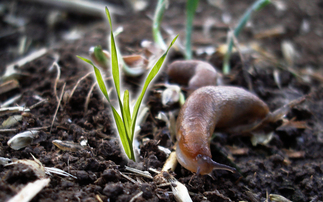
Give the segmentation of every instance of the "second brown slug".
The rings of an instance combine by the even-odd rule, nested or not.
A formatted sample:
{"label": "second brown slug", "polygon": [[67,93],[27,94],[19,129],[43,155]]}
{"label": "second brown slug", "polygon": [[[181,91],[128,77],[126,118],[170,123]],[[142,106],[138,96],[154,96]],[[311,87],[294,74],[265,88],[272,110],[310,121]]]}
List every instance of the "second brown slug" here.
{"label": "second brown slug", "polygon": [[188,92],[189,94],[193,92],[195,90],[201,87],[206,86],[215,86],[220,82],[221,78],[221,74],[217,72],[215,68],[213,66],[206,62],[195,60],[187,60],[185,61],[176,61],[170,64],[167,70],[167,73],[170,78],[177,83],[183,85],[187,85],[188,87]]}
{"label": "second brown slug", "polygon": [[266,103],[251,93],[241,88],[224,86],[207,86],[198,89],[191,94],[180,111],[177,121],[177,132],[176,136],[177,140],[176,151],[178,161],[182,166],[191,171],[201,175],[210,174],[213,169],[221,169],[235,172],[234,168],[218,163],[212,160],[210,145],[211,136],[215,130],[230,132],[245,132],[253,130],[266,120],[270,120],[272,116]]}

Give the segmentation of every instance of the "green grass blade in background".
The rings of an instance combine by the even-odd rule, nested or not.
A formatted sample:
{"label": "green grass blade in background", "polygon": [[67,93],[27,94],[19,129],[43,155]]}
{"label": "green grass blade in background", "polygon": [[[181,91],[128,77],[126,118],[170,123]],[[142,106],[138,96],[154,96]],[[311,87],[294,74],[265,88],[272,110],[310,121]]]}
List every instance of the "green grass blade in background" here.
{"label": "green grass blade in background", "polygon": [[167,48],[167,47],[166,43],[165,43],[160,31],[160,27],[164,12],[166,8],[166,1],[168,0],[159,0],[157,4],[154,16],[152,29],[153,33],[153,37],[155,42],[162,50],[166,50]]}
{"label": "green grass blade in background", "polygon": [[[251,5],[240,19],[238,24],[236,28],[234,29],[234,33],[233,33],[235,37],[239,37],[238,36],[243,28],[244,28],[246,24],[249,20],[253,11],[258,11],[260,10],[271,2],[270,0],[258,0]],[[233,46],[233,40],[231,36],[228,41],[228,49],[223,61],[223,72],[224,74],[228,74],[230,71],[230,65],[229,61]]]}
{"label": "green grass blade in background", "polygon": [[167,50],[159,59],[151,70],[146,79],[142,90],[137,100],[133,110],[132,121],[131,125],[132,131],[132,135],[131,140],[133,139],[133,135],[134,133],[137,116],[143,97],[146,91],[148,86],[152,80],[157,74],[163,63],[167,55],[167,54],[171,47],[175,42],[178,37],[178,34],[173,40],[169,46]]}
{"label": "green grass blade in background", "polygon": [[187,14],[186,21],[186,42],[185,46],[186,46],[185,58],[189,61],[192,57],[191,39],[191,32],[192,34],[194,16],[199,2],[199,0],[187,0],[186,5],[186,16]]}

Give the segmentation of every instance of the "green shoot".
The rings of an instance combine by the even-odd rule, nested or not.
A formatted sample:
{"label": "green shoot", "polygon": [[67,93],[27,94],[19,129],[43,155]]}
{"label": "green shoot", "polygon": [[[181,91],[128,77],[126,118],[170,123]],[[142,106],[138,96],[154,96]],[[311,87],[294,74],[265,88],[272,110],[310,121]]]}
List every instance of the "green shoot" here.
{"label": "green shoot", "polygon": [[99,64],[100,67],[106,70],[108,69],[109,65],[109,57],[108,59],[106,55],[105,55],[101,46],[98,46],[94,47],[93,51],[94,57],[91,59],[95,60],[96,63]]}
{"label": "green shoot", "polygon": [[[110,60],[110,53],[102,49],[101,46],[97,46],[95,47],[90,49],[90,51],[91,59],[95,61],[99,66],[106,70],[108,69]],[[141,75],[145,72],[145,68],[144,67],[140,68],[130,68],[123,59],[123,57],[119,57],[119,63],[121,64],[123,72],[125,73],[125,75],[132,77],[136,77]],[[113,32],[114,36],[115,37],[121,33],[122,31],[122,29],[117,29],[117,30]],[[121,56],[120,50],[116,47],[118,56]],[[111,43],[110,39],[109,38],[109,43]]]}
{"label": "green shoot", "polygon": [[191,41],[192,26],[195,12],[199,2],[199,0],[187,0],[186,7],[187,18],[186,19],[186,49],[185,56],[187,60],[190,60],[192,58]]}
{"label": "green shoot", "polygon": [[117,111],[112,105],[110,101],[106,86],[99,69],[89,60],[85,58],[78,56],[77,57],[88,63],[93,66],[96,78],[101,91],[108,101],[111,107],[113,114],[114,119],[116,124],[123,148],[128,158],[135,161],[135,157],[133,149],[133,143],[135,128],[136,121],[139,109],[143,99],[145,93],[150,83],[157,74],[163,63],[171,47],[175,42],[178,36],[175,37],[165,53],[161,56],[155,65],[151,70],[147,77],[142,90],[139,96],[131,114],[129,102],[129,91],[127,90],[124,91],[123,99],[121,102],[120,89],[121,89],[120,82],[119,67],[118,63],[117,50],[115,43],[114,36],[112,30],[112,26],[110,14],[108,9],[106,7],[106,12],[109,22],[111,30],[110,45],[111,60],[112,74],[116,92],[118,97],[119,107],[121,112],[121,116]]}
{"label": "green shoot", "polygon": [[[244,28],[246,24],[251,17],[252,12],[261,10],[261,9],[270,3],[270,0],[258,0],[251,5],[240,19],[240,20],[236,28],[235,28],[233,33],[235,37],[239,37],[238,36],[243,28]],[[229,33],[227,45],[228,43],[228,49],[223,61],[223,72],[224,74],[228,74],[230,71],[230,66],[229,61],[233,46],[233,40],[232,35],[231,37]]]}
{"label": "green shoot", "polygon": [[154,40],[157,45],[163,50],[166,50],[167,48],[167,47],[166,43],[165,43],[160,31],[160,26],[166,6],[168,0],[159,0],[157,4],[153,21],[153,25],[152,28]]}
{"label": "green shoot", "polygon": [[[118,47],[116,47],[117,54],[121,57],[119,57],[119,62],[121,63],[122,69],[125,74],[126,75],[131,77],[135,77],[140,76],[145,72],[145,69],[143,68],[130,68],[126,63],[123,58],[121,53]],[[123,30],[119,30],[113,33],[115,37],[116,36],[119,35]],[[109,40],[110,45],[111,44],[111,40]]]}

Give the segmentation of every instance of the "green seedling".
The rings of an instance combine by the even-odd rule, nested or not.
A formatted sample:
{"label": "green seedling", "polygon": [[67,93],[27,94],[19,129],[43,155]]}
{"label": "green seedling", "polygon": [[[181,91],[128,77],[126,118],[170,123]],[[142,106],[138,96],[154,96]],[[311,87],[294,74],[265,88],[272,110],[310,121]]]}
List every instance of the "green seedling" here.
{"label": "green seedling", "polygon": [[[90,50],[90,56],[93,61],[98,65],[105,70],[107,70],[109,66],[110,60],[110,53],[107,51],[102,49],[101,46],[95,46],[97,47],[92,47]],[[124,72],[126,76],[135,77],[140,76],[146,71],[145,67],[136,68],[132,68],[128,66],[124,60],[120,57],[119,58],[119,63],[121,64],[123,72]],[[121,56],[120,52],[117,49],[117,55]]]}
{"label": "green seedling", "polygon": [[188,60],[192,59],[191,39],[192,27],[194,16],[196,10],[199,2],[199,0],[187,0],[186,7],[186,16],[187,14],[186,22],[186,42],[185,47],[186,45],[185,58]]}
{"label": "green seedling", "polygon": [[108,101],[111,107],[113,115],[119,136],[125,152],[128,158],[135,161],[135,157],[133,149],[133,142],[136,122],[139,109],[143,99],[145,93],[150,83],[157,74],[163,63],[166,57],[169,50],[176,40],[178,36],[175,37],[164,54],[161,56],[149,73],[144,83],[142,91],[138,97],[136,102],[131,113],[129,102],[129,91],[125,89],[123,96],[123,100],[121,100],[121,89],[120,82],[119,67],[117,53],[117,49],[115,43],[114,35],[112,31],[112,26],[110,14],[108,8],[106,8],[106,14],[108,18],[111,31],[110,39],[111,41],[110,45],[111,61],[112,73],[113,81],[115,86],[115,90],[117,94],[121,116],[117,111],[111,104],[106,86],[99,69],[94,65],[92,61],[82,57],[78,56],[77,57],[88,63],[93,67],[97,81],[101,91]]}
{"label": "green seedling", "polygon": [[[130,68],[126,63],[123,58],[121,53],[118,47],[116,45],[116,49],[117,53],[120,57],[119,58],[119,62],[121,63],[122,69],[125,74],[126,75],[132,77],[136,77],[140,76],[145,72],[145,68]],[[120,34],[123,30],[124,29],[118,29],[114,32],[113,33],[115,37]],[[109,42],[111,45],[111,41],[110,39]],[[111,39],[111,37],[109,38]]]}
{"label": "green seedling", "polygon": [[[153,21],[153,35],[155,43],[163,50],[166,50],[167,47],[165,42],[162,36],[160,31],[160,27],[163,16],[164,13],[167,6],[168,0],[159,0],[157,4]],[[185,58],[187,59],[192,59],[191,40],[192,26],[195,12],[199,2],[199,0],[187,0],[186,7],[187,16],[186,21],[186,37]]]}
{"label": "green seedling", "polygon": [[102,68],[105,70],[107,70],[109,66],[109,59],[105,54],[103,51],[102,47],[100,46],[95,46],[97,47],[92,47],[90,50],[90,55],[92,60]]}
{"label": "green seedling", "polygon": [[[95,46],[97,47],[92,47],[90,50],[90,55],[92,60],[102,68],[106,70],[108,69],[110,61],[110,53],[107,51],[102,49],[101,46]],[[123,59],[123,58],[118,48],[119,47],[116,47],[117,51],[117,53],[120,57],[119,58],[119,63],[121,64],[123,72],[124,72],[126,76],[135,77],[140,76],[145,72],[145,68],[144,67],[140,68],[133,68],[129,67]],[[120,34],[123,30],[121,29],[117,29],[117,30],[113,32],[113,33],[115,37]],[[109,40],[109,43],[111,43],[111,40]]]}
{"label": "green seedling", "polygon": [[[243,28],[244,28],[246,24],[251,17],[252,12],[261,10],[263,8],[271,2],[270,0],[258,0],[251,5],[240,19],[240,20],[237,26],[233,31],[234,37],[238,37],[238,36]],[[228,36],[227,45],[228,43],[228,48],[227,52],[224,57],[223,64],[223,73],[226,74],[230,73],[230,66],[229,61],[233,46],[233,37],[230,33]]]}
{"label": "green seedling", "polygon": [[155,43],[163,50],[165,51],[167,48],[167,46],[162,36],[160,31],[160,27],[164,12],[166,8],[166,5],[168,0],[159,0],[157,4],[154,17],[153,22],[152,30]]}

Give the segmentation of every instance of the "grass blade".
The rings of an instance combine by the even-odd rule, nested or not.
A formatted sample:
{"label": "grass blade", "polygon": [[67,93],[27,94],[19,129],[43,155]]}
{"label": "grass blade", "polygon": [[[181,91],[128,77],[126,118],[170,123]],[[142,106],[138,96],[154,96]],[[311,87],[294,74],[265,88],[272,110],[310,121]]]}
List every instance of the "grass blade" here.
{"label": "grass blade", "polygon": [[[124,92],[123,103],[121,102],[120,93],[120,80],[118,60],[117,53],[117,48],[115,42],[114,36],[112,30],[112,26],[110,14],[108,9],[106,6],[106,14],[108,18],[111,30],[110,41],[111,64],[113,79],[119,103],[120,110],[121,112],[121,116],[112,105],[109,98],[106,86],[99,69],[89,60],[85,58],[78,56],[77,57],[90,64],[93,66],[97,82],[99,86],[101,91],[108,101],[111,107],[116,126],[125,152],[129,159],[135,160],[132,142],[133,142],[135,127],[138,111],[142,101],[144,95],[149,85],[152,80],[157,74],[163,63],[169,50],[176,40],[178,36],[175,37],[165,53],[164,53],[151,70],[145,81],[144,86],[141,93],[138,98],[133,111],[133,117],[131,117],[129,102],[129,91],[127,90]],[[102,54],[102,49],[97,49],[98,54]]]}
{"label": "grass blade", "polygon": [[127,134],[129,138],[130,139],[131,139],[130,136],[131,132],[130,127],[131,129],[131,117],[129,103],[129,92],[127,89],[124,93],[123,103],[124,119],[125,124],[127,132]]}
{"label": "grass blade", "polygon": [[[236,28],[234,29],[234,33],[233,33],[235,37],[239,37],[238,36],[243,28],[244,28],[246,24],[251,17],[252,12],[254,11],[258,11],[260,10],[271,2],[270,0],[258,0],[251,5],[240,19],[238,24]],[[228,49],[223,61],[223,72],[224,74],[228,74],[230,71],[230,66],[229,61],[233,46],[233,41],[232,36],[231,36],[228,41]]]}
{"label": "grass blade", "polygon": [[195,12],[197,8],[199,1],[200,0],[187,0],[186,5],[186,11],[187,15],[186,20],[186,48],[185,57],[188,61],[189,60],[192,58],[191,41],[192,26]]}
{"label": "grass blade", "polygon": [[[108,19],[110,27],[110,45],[111,63],[113,79],[115,86],[117,94],[122,117],[122,120],[120,117],[121,123],[119,124],[123,124],[123,128],[125,129],[125,134],[119,134],[122,141],[123,146],[124,147],[130,147],[131,149],[130,155],[126,152],[129,158],[135,161],[132,146],[132,134],[128,132],[130,132],[130,124],[128,125],[126,120],[131,119],[129,114],[129,116],[128,116],[124,109],[124,107],[121,101],[120,94],[120,81],[119,68],[117,52],[114,36],[112,28],[112,23],[109,11],[107,7],[105,9]],[[128,138],[128,142],[123,142],[124,141],[122,140]],[[128,100],[129,98],[129,92],[128,94]],[[125,137],[121,136],[126,136],[126,138]],[[123,144],[126,143],[126,145]]]}
{"label": "grass blade", "polygon": [[76,56],[80,59],[88,63],[93,66],[93,67],[97,81],[101,91],[109,102],[110,104],[110,100],[107,92],[107,89],[101,74],[99,70],[92,62],[92,61],[89,60],[83,57],[79,56]]}
{"label": "grass blade", "polygon": [[124,126],[124,122],[122,120],[120,116],[113,106],[111,105],[110,105],[112,109],[114,118],[115,120],[118,131],[121,141],[122,144],[125,152],[129,159],[135,161],[133,150],[132,142],[128,136],[126,130]]}
{"label": "grass blade", "polygon": [[153,21],[153,24],[152,28],[154,40],[157,45],[158,43],[158,45],[162,50],[166,50],[167,46],[163,39],[163,38],[160,31],[160,26],[163,16],[164,12],[166,8],[166,1],[168,0],[159,0],[157,4]]}
{"label": "grass blade", "polygon": [[[145,71],[145,69],[143,68],[141,69],[131,68],[125,63],[121,53],[117,46],[114,47],[116,47],[116,51],[119,57],[119,63],[122,67],[123,72],[128,76],[135,77],[142,75]],[[114,38],[124,30],[119,29],[119,30],[114,31]],[[109,44],[111,44],[111,40],[109,40]]]}
{"label": "grass blade", "polygon": [[132,123],[131,122],[132,133],[131,140],[133,140],[133,135],[134,133],[137,116],[143,97],[146,91],[148,86],[152,80],[156,75],[161,67],[167,55],[167,54],[171,47],[175,42],[178,37],[178,34],[173,40],[169,46],[167,50],[159,59],[151,70],[146,79],[142,90],[137,100],[133,110]]}
{"label": "grass blade", "polygon": [[[125,125],[120,116],[116,110],[112,105],[111,103],[108,95],[106,86],[99,69],[89,60],[80,56],[77,56],[77,57],[90,64],[93,66],[96,78],[97,81],[101,91],[108,101],[111,107],[119,135],[125,152],[128,157],[129,158],[133,160],[134,160],[134,155],[132,146],[132,142],[129,136],[127,133]],[[129,98],[129,93],[128,96]]]}
{"label": "grass blade", "polygon": [[[111,40],[110,47],[111,61],[112,73],[115,86],[119,100],[120,100],[120,81],[119,68],[117,54],[115,43],[114,36],[112,29],[112,24],[110,14],[108,9],[106,6],[105,11],[106,9],[106,15],[107,15],[110,26],[111,33],[110,34],[110,42]],[[120,108],[122,108],[121,105]]]}

